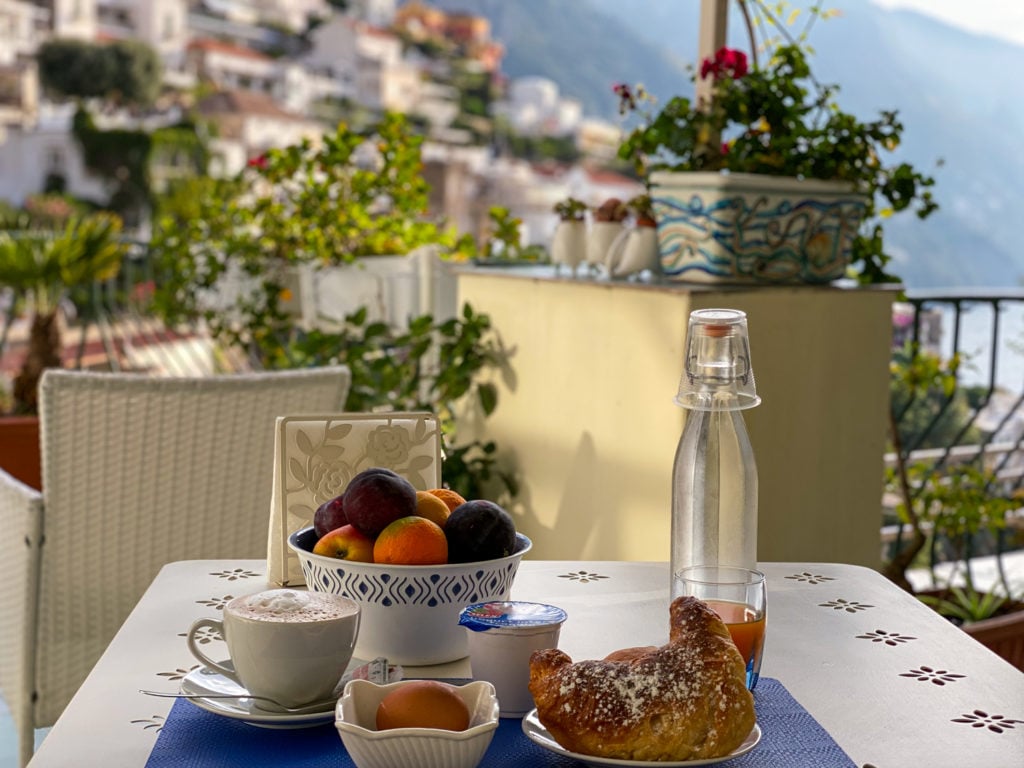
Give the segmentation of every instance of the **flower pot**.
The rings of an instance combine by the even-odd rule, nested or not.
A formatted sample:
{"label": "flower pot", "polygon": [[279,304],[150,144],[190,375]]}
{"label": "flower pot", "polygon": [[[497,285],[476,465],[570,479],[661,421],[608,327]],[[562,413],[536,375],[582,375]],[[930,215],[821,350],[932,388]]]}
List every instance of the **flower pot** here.
{"label": "flower pot", "polygon": [[0,416],[0,467],[15,478],[37,490],[41,490],[41,461],[39,439],[39,420],[37,416]]}
{"label": "flower pot", "polygon": [[621,232],[609,250],[608,267],[611,277],[629,277],[646,271],[659,272],[660,253],[657,232],[653,226],[636,226]]}
{"label": "flower pot", "polygon": [[436,321],[448,320],[457,314],[456,280],[451,263],[441,260],[433,247],[424,247],[406,255],[388,255],[360,257],[350,264],[316,267],[306,264],[289,267],[287,279],[292,299],[283,309],[295,315],[304,328],[322,328],[326,325],[342,323],[347,315],[365,306],[369,322],[383,321],[395,327],[405,327],[411,318],[430,313]]}
{"label": "flower pot", "polygon": [[651,197],[657,223],[662,273],[670,279],[709,283],[827,283],[843,276],[850,262],[852,245],[866,209],[866,200],[845,183],[754,174],[701,172],[657,172],[651,174]]}
{"label": "flower pot", "polygon": [[985,646],[1020,670],[1024,672],[1024,604],[1017,603],[1015,610],[980,621],[964,625],[963,630]]}
{"label": "flower pot", "polygon": [[625,226],[621,222],[603,221],[594,221],[591,226],[588,238],[586,254],[586,260],[589,265],[596,267],[607,267],[609,251],[616,238],[625,230]]}
{"label": "flower pot", "polygon": [[587,254],[587,236],[586,223],[581,220],[561,220],[555,230],[551,247],[551,260],[556,265],[566,265],[574,272],[579,264],[586,260]]}

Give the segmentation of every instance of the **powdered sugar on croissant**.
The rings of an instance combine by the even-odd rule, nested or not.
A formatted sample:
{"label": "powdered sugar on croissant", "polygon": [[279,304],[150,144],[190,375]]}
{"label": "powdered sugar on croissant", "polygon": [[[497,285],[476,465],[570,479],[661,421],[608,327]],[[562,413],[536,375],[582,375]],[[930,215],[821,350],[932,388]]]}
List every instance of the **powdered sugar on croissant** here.
{"label": "powdered sugar on croissant", "polygon": [[566,653],[553,649],[535,652],[531,657],[530,686],[541,722],[560,745],[572,752],[608,758],[656,761],[683,761],[726,756],[742,743],[756,723],[752,697],[747,689],[744,663],[723,622],[704,602],[692,597],[679,597],[670,606],[670,643],[657,648],[624,649],[603,660],[587,660],[574,663]]}

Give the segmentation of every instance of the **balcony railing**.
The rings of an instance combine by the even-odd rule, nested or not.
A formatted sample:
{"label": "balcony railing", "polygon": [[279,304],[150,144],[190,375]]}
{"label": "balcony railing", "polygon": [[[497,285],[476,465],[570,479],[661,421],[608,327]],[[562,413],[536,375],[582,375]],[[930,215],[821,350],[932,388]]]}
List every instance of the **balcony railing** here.
{"label": "balcony railing", "polygon": [[[905,302],[894,306],[894,363],[905,370],[920,362],[919,376],[938,375],[929,386],[924,382],[916,389],[894,384],[892,419],[901,439],[886,457],[887,468],[897,467],[898,453],[907,465],[927,468],[910,487],[911,498],[922,502],[928,487],[922,478],[947,476],[961,465],[972,465],[986,474],[988,492],[1005,496],[1019,494],[1024,486],[1024,290],[980,291],[912,291]],[[1024,514],[1020,510],[1010,514],[1004,531],[984,530],[958,543],[964,555],[986,554],[1023,547]],[[910,530],[894,513],[900,495],[888,492],[883,507],[883,543],[898,548]],[[942,537],[931,537],[928,556],[931,566],[944,558]]]}

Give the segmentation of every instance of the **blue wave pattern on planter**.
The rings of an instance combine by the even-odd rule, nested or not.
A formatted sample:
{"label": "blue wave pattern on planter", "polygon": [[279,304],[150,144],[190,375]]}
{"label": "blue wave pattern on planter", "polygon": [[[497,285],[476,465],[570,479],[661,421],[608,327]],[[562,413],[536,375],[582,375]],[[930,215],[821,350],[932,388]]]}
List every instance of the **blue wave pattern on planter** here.
{"label": "blue wave pattern on planter", "polygon": [[683,200],[666,190],[655,188],[651,194],[658,226],[662,271],[667,277],[705,282],[742,281],[825,283],[842,277],[850,260],[853,239],[866,209],[864,201],[856,197],[826,200],[810,197],[797,199],[768,194],[743,194],[693,193]]}
{"label": "blue wave pattern on planter", "polygon": [[303,570],[307,585],[317,584],[321,591],[336,593],[373,605],[388,607],[395,605],[421,605],[434,606],[447,603],[467,604],[505,594],[510,590],[518,565],[515,561],[493,568],[481,569],[471,574],[461,576],[434,574],[392,576],[388,574],[370,575],[352,572],[344,566],[326,567],[308,561],[303,563]]}

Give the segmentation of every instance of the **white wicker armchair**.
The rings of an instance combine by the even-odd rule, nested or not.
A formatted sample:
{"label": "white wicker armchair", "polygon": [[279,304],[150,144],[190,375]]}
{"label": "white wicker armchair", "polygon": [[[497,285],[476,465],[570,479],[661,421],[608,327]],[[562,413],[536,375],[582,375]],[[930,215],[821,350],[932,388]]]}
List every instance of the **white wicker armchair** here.
{"label": "white wicker armchair", "polygon": [[41,382],[41,439],[43,486],[42,495],[0,471],[0,584],[0,689],[18,728],[22,764],[33,754],[34,729],[54,722],[162,565],[182,559],[259,558],[266,554],[268,501],[271,497],[276,416],[342,410],[351,380],[347,367],[338,367],[193,378],[153,378],[139,375],[49,370]]}

